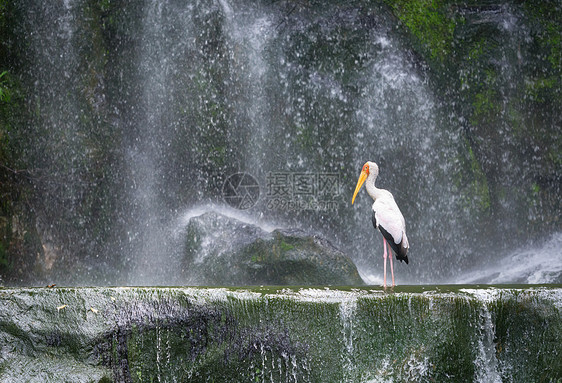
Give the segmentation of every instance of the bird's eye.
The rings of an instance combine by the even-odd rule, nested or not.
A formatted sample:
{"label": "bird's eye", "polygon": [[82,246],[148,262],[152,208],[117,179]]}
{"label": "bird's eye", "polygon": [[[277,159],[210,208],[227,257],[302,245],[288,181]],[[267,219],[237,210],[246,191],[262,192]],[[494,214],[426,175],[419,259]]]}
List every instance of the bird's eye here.
{"label": "bird's eye", "polygon": [[367,173],[369,172],[369,168],[368,164],[365,164],[363,168],[363,171]]}

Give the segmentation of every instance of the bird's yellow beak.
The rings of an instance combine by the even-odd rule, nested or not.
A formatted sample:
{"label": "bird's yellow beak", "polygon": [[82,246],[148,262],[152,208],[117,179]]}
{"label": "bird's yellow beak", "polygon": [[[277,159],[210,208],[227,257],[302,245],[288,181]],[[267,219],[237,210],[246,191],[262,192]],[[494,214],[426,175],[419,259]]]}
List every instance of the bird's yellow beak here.
{"label": "bird's yellow beak", "polygon": [[364,183],[368,176],[368,173],[364,171],[362,171],[358,180],[353,196],[352,201],[352,205],[357,195]]}

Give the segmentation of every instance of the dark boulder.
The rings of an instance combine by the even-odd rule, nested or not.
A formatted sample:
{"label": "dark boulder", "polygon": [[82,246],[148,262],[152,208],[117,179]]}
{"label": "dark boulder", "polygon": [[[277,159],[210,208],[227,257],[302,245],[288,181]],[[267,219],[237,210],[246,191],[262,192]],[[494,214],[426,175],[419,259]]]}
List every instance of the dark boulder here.
{"label": "dark boulder", "polygon": [[269,232],[256,225],[245,222],[213,212],[209,212],[191,219],[186,230],[184,267],[189,271],[192,284],[203,285],[364,285],[352,260],[326,240],[316,235],[310,235],[301,230],[276,230]]}

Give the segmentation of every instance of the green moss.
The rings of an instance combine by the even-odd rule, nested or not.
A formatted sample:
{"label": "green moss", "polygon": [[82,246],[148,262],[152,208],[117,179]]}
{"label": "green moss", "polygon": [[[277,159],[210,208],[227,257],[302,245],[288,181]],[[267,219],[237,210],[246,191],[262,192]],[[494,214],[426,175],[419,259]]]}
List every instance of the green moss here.
{"label": "green moss", "polygon": [[467,157],[461,158],[459,160],[462,166],[455,179],[455,184],[461,193],[461,199],[463,206],[471,211],[475,208],[478,213],[485,213],[489,212],[491,205],[491,200],[490,191],[486,177],[479,162],[476,157],[472,148],[466,139],[465,144]]}
{"label": "green moss", "polygon": [[546,57],[553,70],[558,73],[562,73],[562,34],[560,28],[562,24],[562,7],[554,2],[550,1],[530,1],[528,2],[523,2],[523,7],[535,23],[539,26],[534,37],[537,39],[543,51],[549,52]]}
{"label": "green moss", "polygon": [[[498,371],[504,380],[530,382],[550,381],[562,375],[561,344],[562,325],[557,298],[560,287],[514,286],[495,287],[453,286],[401,286],[390,292],[371,287],[360,289],[303,289],[272,287],[250,289],[120,288],[0,289],[0,339],[9,339],[13,349],[4,362],[6,370],[0,370],[0,376],[23,362],[42,361],[43,373],[69,380],[65,372],[78,364],[86,378],[91,372],[105,381],[111,373],[116,381],[148,382],[153,381],[229,382],[272,381],[341,382],[346,381],[363,382],[375,379],[400,382],[472,382],[483,367],[480,343],[492,339]],[[94,304],[106,315],[93,315],[88,308]],[[69,305],[63,312],[55,308],[62,303]],[[479,291],[473,295],[463,290],[467,288]],[[483,294],[489,299],[477,298]]]}
{"label": "green moss", "polygon": [[311,127],[297,126],[299,127],[295,127],[295,131],[296,141],[304,150],[308,150],[312,148],[316,142],[315,135]]}
{"label": "green moss", "polygon": [[[549,377],[562,376],[562,361],[558,354],[556,340],[562,329],[559,310],[550,303],[524,292],[517,295],[492,302],[489,307],[493,317],[495,332],[496,355],[500,363],[510,360],[512,365],[520,364],[528,367],[518,368],[510,375],[507,370],[501,378],[516,381],[549,381]],[[533,334],[533,337],[519,336],[522,334]]]}
{"label": "green moss", "polygon": [[101,0],[99,3],[100,9],[105,12],[110,10],[111,8],[111,0]]}
{"label": "green moss", "polygon": [[462,22],[462,19],[456,21],[448,16],[447,7],[447,2],[442,0],[419,0],[415,1],[401,0],[384,0],[393,10],[395,15],[400,19],[421,45],[423,50],[427,52],[430,60],[440,63],[444,63],[450,53],[452,48],[453,36],[456,22]]}
{"label": "green moss", "polygon": [[[470,323],[477,323],[479,303],[458,297],[454,297],[436,300],[428,296],[399,296],[392,295],[381,298],[359,299],[357,310],[356,347],[360,350],[369,350],[369,353],[363,354],[355,361],[361,370],[366,370],[394,381],[440,381],[459,382],[472,381],[474,374],[474,329]],[[424,371],[422,376],[412,374],[413,365]]]}
{"label": "green moss", "polygon": [[550,101],[551,96],[552,98],[553,90],[558,86],[560,86],[560,79],[556,76],[545,78],[545,77],[534,79],[530,79],[525,82],[525,96],[530,100],[536,102],[542,103]]}
{"label": "green moss", "polygon": [[278,242],[280,247],[283,252],[289,251],[295,248],[295,246],[280,239]]}
{"label": "green moss", "polygon": [[533,195],[537,195],[540,191],[540,186],[538,184],[534,183],[534,185],[533,183],[531,187],[532,193]]}
{"label": "green moss", "polygon": [[559,72],[562,72],[562,35],[560,32],[560,25],[553,22],[549,22],[546,27],[546,31],[547,37],[544,47],[550,50],[550,54],[548,55],[548,59],[554,69],[555,69]]}
{"label": "green moss", "polygon": [[4,71],[5,72],[0,73],[0,102],[10,102],[11,98],[11,93],[9,88],[6,82],[6,80],[8,72]]}
{"label": "green moss", "polygon": [[473,104],[474,111],[472,117],[472,121],[473,125],[478,125],[481,121],[487,117],[495,116],[499,112],[501,107],[497,101],[497,93],[494,88],[489,87],[474,95]]}

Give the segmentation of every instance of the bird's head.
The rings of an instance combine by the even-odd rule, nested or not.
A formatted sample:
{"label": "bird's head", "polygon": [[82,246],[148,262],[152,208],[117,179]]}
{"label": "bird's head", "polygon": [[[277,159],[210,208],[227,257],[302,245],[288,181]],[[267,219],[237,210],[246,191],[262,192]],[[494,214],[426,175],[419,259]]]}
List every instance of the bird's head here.
{"label": "bird's head", "polygon": [[356,197],[361,188],[366,180],[371,174],[375,179],[378,175],[379,170],[377,164],[373,162],[369,161],[363,165],[362,170],[355,189],[352,200],[352,204],[353,204]]}

